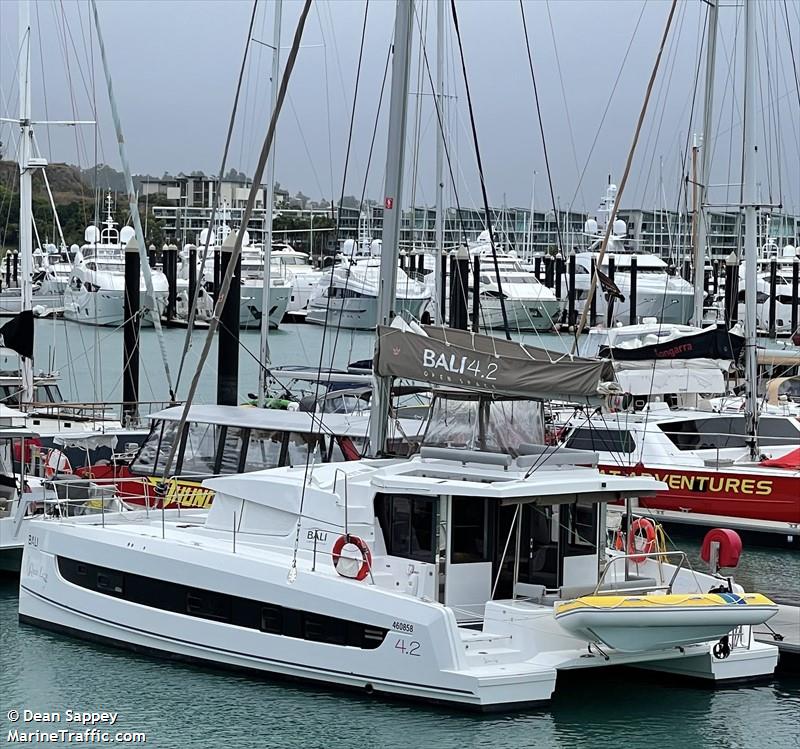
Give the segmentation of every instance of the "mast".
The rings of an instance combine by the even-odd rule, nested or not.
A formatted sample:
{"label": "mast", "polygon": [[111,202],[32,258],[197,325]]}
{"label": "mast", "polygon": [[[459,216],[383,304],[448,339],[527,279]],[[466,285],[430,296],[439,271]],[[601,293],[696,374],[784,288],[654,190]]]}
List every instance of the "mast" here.
{"label": "mast", "polygon": [[700,158],[699,169],[695,181],[695,186],[697,191],[698,213],[696,218],[697,230],[694,247],[694,306],[693,323],[698,326],[702,326],[703,314],[705,263],[707,236],[707,227],[704,207],[707,201],[707,185],[709,177],[709,166],[712,147],[711,132],[713,125],[713,104],[718,18],[718,0],[708,0],[708,20],[703,127],[700,145]]}
{"label": "mast", "polygon": [[[377,305],[377,325],[390,325],[395,303],[398,254],[402,211],[403,172],[409,80],[409,66],[411,47],[414,0],[397,0],[395,20],[385,188],[383,237]],[[390,392],[390,378],[375,376],[370,414],[370,455],[375,457],[383,454],[386,440]]]}
{"label": "mast", "polygon": [[[31,164],[33,131],[31,125],[31,117],[30,40],[31,36],[30,21],[30,5],[28,0],[24,0],[19,6],[20,73],[19,78],[19,103],[20,143],[18,151],[20,211],[19,216],[19,240],[21,312],[32,310],[32,256],[33,248],[32,225],[32,181]],[[31,402],[33,398],[33,373],[32,360],[26,357],[20,357],[22,384],[22,402]]]}
{"label": "mast", "polygon": [[757,150],[755,142],[756,83],[755,68],[756,34],[754,0],[745,0],[744,8],[745,40],[745,72],[742,185],[745,226],[744,257],[745,267],[745,311],[746,363],[745,378],[746,394],[745,417],[751,459],[756,460],[758,456],[758,386],[756,304],[757,266],[757,249],[755,157]]}
{"label": "mast", "polygon": [[444,213],[444,183],[443,179],[444,163],[444,129],[446,121],[444,110],[445,103],[444,88],[444,44],[445,4],[444,0],[436,2],[437,14],[437,43],[436,76],[437,86],[436,97],[441,125],[437,130],[436,153],[436,188],[435,261],[433,287],[434,319],[437,324],[445,324],[442,318],[443,300],[439,299],[442,287],[441,280],[444,271],[443,262],[445,220]]}
{"label": "mast", "polygon": [[[275,163],[275,149],[274,145],[269,154],[266,170],[266,181],[265,208],[266,230],[264,236],[264,261],[262,295],[262,313],[260,333],[260,359],[257,403],[260,408],[265,405],[268,385],[268,368],[270,361],[269,338],[270,290],[271,280],[271,254],[273,230],[274,179]],[[275,111],[277,101],[280,55],[282,0],[275,0],[273,48],[271,79],[271,113]],[[247,229],[243,225],[242,230]]]}

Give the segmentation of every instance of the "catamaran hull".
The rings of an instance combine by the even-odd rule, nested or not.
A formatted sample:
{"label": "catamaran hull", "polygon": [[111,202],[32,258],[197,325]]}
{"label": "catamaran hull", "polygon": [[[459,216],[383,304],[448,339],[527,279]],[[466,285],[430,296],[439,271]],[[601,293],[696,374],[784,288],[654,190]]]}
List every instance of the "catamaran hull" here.
{"label": "catamaran hull", "polygon": [[[459,669],[455,625],[450,611],[419,602],[423,610],[420,618],[408,617],[408,598],[391,594],[397,605],[369,614],[389,627],[400,618],[414,633],[389,630],[380,646],[369,650],[272,634],[249,627],[242,627],[138,604],[85,589],[64,579],[53,555],[39,550],[48,544],[41,522],[33,535],[39,548],[27,543],[22,566],[19,605],[20,621],[84,638],[186,660],[202,661],[224,667],[259,672],[387,696],[443,703],[476,710],[516,709],[549,700],[555,687],[556,668],[522,663]],[[190,564],[181,564],[177,576],[186,580],[202,574],[205,586],[213,581],[227,590],[298,608],[320,603],[327,610],[320,616],[367,617],[361,595],[349,596],[349,601],[328,597],[324,591],[303,591],[303,572],[293,586],[286,582],[286,569],[280,570],[282,580],[264,580],[254,587],[255,577],[243,578],[208,569],[197,570]],[[108,565],[136,567],[156,580],[165,576],[152,565],[158,558],[123,554],[118,548]],[[341,581],[334,578],[335,588],[341,588]]]}

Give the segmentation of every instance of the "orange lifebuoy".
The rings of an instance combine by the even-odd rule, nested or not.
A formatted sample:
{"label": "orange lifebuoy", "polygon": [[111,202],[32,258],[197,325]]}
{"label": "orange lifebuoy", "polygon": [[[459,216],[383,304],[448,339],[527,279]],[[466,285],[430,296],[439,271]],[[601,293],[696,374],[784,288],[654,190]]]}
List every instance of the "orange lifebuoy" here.
{"label": "orange lifebuoy", "polygon": [[[655,550],[657,543],[656,527],[654,523],[647,518],[636,518],[633,522],[628,532],[628,537],[627,552],[631,557],[632,561],[638,564],[644,562],[649,554]],[[641,537],[642,531],[644,535],[644,543],[641,548],[637,548],[636,539]]]}
{"label": "orange lifebuoy", "polygon": [[[332,559],[334,567],[339,574],[346,577],[360,581],[366,578],[371,568],[372,560],[371,553],[367,544],[364,540],[354,535],[346,534],[339,537],[335,543],[332,550]],[[361,555],[362,559],[359,569],[355,575],[345,574],[339,563],[343,559],[342,552],[344,548],[347,544],[351,544],[357,548]]]}

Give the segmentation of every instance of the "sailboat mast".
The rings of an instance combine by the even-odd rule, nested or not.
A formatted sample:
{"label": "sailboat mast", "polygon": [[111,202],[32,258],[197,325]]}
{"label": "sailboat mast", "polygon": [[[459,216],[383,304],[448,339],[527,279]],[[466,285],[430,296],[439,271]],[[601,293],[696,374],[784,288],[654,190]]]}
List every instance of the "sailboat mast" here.
{"label": "sailboat mast", "polygon": [[[398,252],[402,212],[402,193],[410,62],[414,0],[398,0],[396,4],[392,68],[391,94],[389,117],[385,189],[383,234],[377,304],[377,325],[390,325],[395,304]],[[370,454],[375,457],[383,453],[385,447],[390,396],[390,378],[375,376],[370,414]]]}
{"label": "sailboat mast", "polygon": [[702,326],[703,314],[705,264],[707,237],[707,219],[704,209],[707,199],[707,186],[709,178],[709,167],[712,143],[711,132],[713,125],[713,101],[716,55],[716,45],[718,21],[718,0],[708,0],[708,15],[705,84],[702,140],[700,144],[700,153],[699,168],[696,178],[697,199],[698,203],[697,228],[694,249],[694,304],[693,323],[698,326]]}
{"label": "sailboat mast", "polygon": [[[33,250],[32,219],[32,176],[30,160],[32,152],[31,101],[31,79],[30,66],[31,52],[30,5],[28,0],[24,0],[19,5],[20,70],[19,80],[20,142],[18,150],[20,210],[19,215],[19,243],[21,311],[32,310],[32,254]],[[22,402],[32,402],[34,393],[32,360],[21,356]]]}
{"label": "sailboat mast", "polygon": [[745,0],[744,9],[745,37],[745,73],[743,151],[743,183],[742,190],[745,224],[744,260],[745,264],[745,307],[746,367],[745,376],[746,396],[745,417],[751,459],[758,459],[757,429],[758,425],[758,388],[756,298],[757,274],[757,234],[755,160],[757,149],[755,142],[756,83],[755,68],[756,36],[754,0]]}
{"label": "sailboat mast", "polygon": [[445,2],[441,0],[436,3],[437,15],[436,99],[438,103],[440,126],[437,130],[436,153],[436,193],[435,240],[433,294],[434,320],[439,324],[444,324],[443,314],[444,300],[439,299],[442,287],[441,280],[443,272],[444,231],[445,227],[444,206],[444,183],[443,179],[444,165],[444,130],[447,120],[445,116],[444,75],[444,44]]}
{"label": "sailboat mast", "polygon": [[[266,170],[265,218],[263,283],[262,290],[262,313],[260,333],[260,360],[257,402],[260,407],[265,406],[268,384],[268,367],[270,362],[269,333],[271,271],[271,256],[273,229],[274,180],[275,162],[275,148],[274,143],[268,158]],[[282,0],[275,0],[273,47],[271,78],[271,112],[274,112],[277,103],[280,54]],[[242,232],[247,227],[241,226]]]}

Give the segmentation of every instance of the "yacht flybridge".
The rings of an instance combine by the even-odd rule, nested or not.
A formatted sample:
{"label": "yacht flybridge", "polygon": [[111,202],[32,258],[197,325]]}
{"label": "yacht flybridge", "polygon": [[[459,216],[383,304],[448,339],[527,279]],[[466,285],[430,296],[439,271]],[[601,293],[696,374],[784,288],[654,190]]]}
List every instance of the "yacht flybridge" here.
{"label": "yacht flybridge", "polygon": [[207,480],[204,485],[217,494],[207,517],[129,514],[119,523],[47,519],[30,522],[21,579],[19,610],[21,620],[51,629],[149,652],[382,694],[484,710],[511,709],[550,699],[562,671],[626,664],[719,682],[769,675],[777,663],[777,648],[753,641],[750,628],[769,619],[778,608],[763,596],[749,595],[723,578],[692,572],[681,555],[605,552],[605,503],[658,493],[665,486],[651,478],[601,475],[592,453],[522,445],[517,455],[429,447],[410,460],[366,460],[340,464],[290,467]]}

